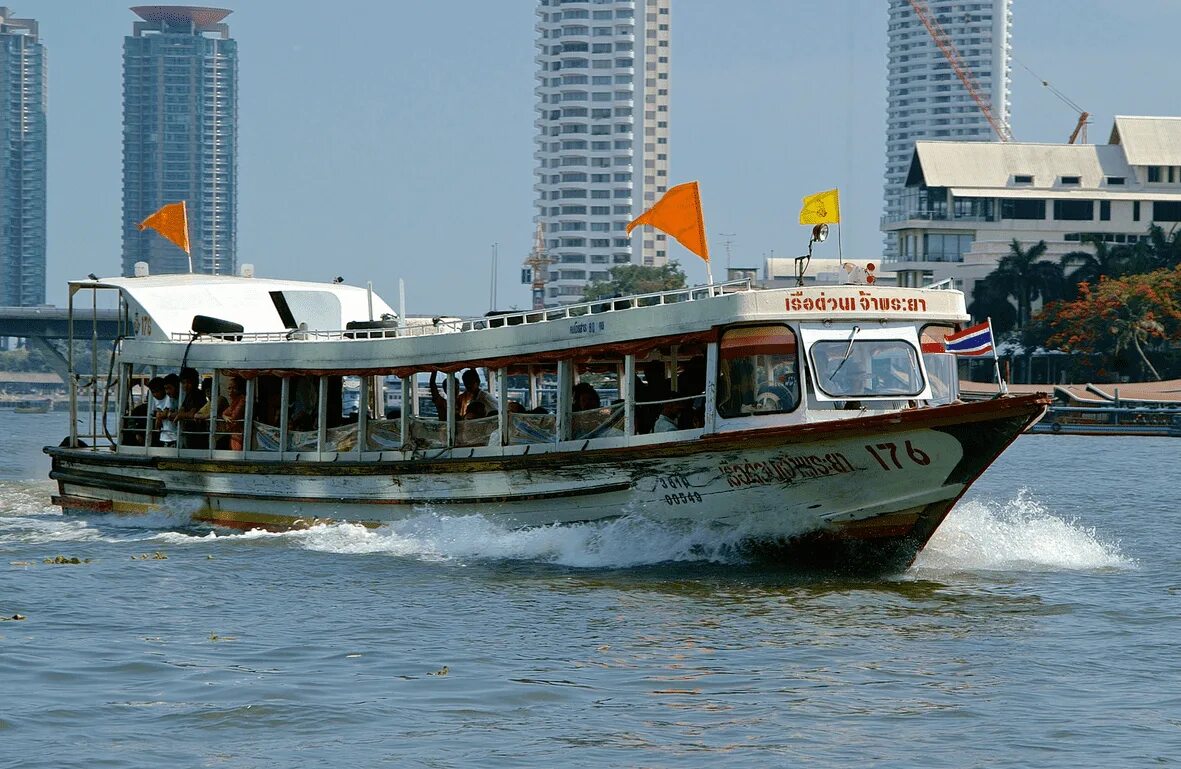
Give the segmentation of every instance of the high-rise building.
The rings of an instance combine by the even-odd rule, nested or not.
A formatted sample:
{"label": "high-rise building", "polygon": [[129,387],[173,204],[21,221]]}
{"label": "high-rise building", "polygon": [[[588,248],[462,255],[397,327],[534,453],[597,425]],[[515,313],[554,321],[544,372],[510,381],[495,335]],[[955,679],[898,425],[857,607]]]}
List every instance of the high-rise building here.
{"label": "high-rise building", "polygon": [[548,304],[579,302],[588,281],[606,280],[611,266],[625,264],[659,266],[668,262],[667,236],[644,227],[627,236],[626,225],[668,189],[670,0],[539,0],[537,58],[536,223],[542,225],[547,253],[552,260],[545,299]]}
{"label": "high-rise building", "polygon": [[223,20],[230,10],[183,6],[144,6],[131,9],[143,20],[133,23],[133,33],[124,39],[123,275],[133,275],[135,262],[148,262],[152,274],[187,272],[190,263],[182,250],[150,231],[139,232],[137,224],[165,204],[184,200],[187,204],[193,271],[215,274],[234,274],[236,263],[237,162],[237,46]]}
{"label": "high-rise building", "polygon": [[[903,215],[907,175],[917,140],[994,141],[999,137],[971,95],[967,91],[908,0],[889,0],[888,23],[888,117],[883,227]],[[926,0],[925,6],[953,44],[979,87],[979,94],[1000,124],[1008,125],[1010,109],[1010,44],[1012,24],[1011,0]],[[885,242],[886,259],[898,258],[900,252],[897,234],[888,232]]]}
{"label": "high-rise building", "polygon": [[44,304],[46,292],[46,53],[38,37],[38,26],[36,20],[13,18],[9,8],[0,6],[0,147],[4,151],[0,155],[0,306],[31,306]]}

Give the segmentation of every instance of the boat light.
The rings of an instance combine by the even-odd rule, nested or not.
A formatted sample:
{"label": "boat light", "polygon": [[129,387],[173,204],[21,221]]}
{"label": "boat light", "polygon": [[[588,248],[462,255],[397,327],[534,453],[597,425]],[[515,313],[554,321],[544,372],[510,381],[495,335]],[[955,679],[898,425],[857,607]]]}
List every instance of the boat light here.
{"label": "boat light", "polygon": [[245,263],[241,265],[239,275],[244,278],[253,278],[255,275],[254,265],[251,263]]}
{"label": "boat light", "polygon": [[134,277],[140,278],[149,276],[149,263],[144,261],[139,261],[134,264]]}

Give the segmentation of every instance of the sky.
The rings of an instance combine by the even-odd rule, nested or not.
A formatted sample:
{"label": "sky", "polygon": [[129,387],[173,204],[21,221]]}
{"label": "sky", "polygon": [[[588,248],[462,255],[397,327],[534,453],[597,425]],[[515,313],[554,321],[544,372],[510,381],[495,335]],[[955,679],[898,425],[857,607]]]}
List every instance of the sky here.
{"label": "sky", "polygon": [[[478,315],[489,309],[494,258],[498,309],[529,307],[529,287],[520,283],[520,265],[532,245],[536,0],[335,0],[253,0],[221,5],[234,10],[226,20],[239,46],[238,263],[253,263],[258,276],[323,281],[336,277],[373,288],[396,307],[399,277],[405,280],[408,313]],[[698,179],[716,277],[727,265],[761,267],[763,256],[795,256],[806,250],[808,228],[796,224],[802,196],[835,186],[842,192],[841,246],[846,257],[875,258],[880,254],[886,106],[886,0],[674,0],[671,24],[670,184]],[[63,305],[67,279],[120,272],[122,43],[136,17],[125,3],[105,0],[11,0],[14,15],[38,19],[49,62],[48,301]],[[1181,0],[1013,0],[1012,128],[1018,141],[1065,142],[1077,115],[1040,84],[1044,78],[1093,115],[1089,141],[1106,143],[1114,115],[1181,115],[1181,69],[1175,65]],[[704,263],[676,245],[669,253],[685,267],[691,283],[705,282]],[[816,255],[837,256],[832,237]]]}

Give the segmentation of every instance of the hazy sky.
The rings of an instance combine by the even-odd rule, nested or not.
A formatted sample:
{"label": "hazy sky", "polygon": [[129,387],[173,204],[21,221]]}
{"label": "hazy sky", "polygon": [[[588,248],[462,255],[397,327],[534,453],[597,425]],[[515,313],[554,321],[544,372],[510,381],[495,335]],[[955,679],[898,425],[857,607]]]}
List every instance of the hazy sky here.
{"label": "hazy sky", "polygon": [[[351,283],[373,286],[395,305],[399,276],[407,282],[407,311],[476,315],[488,309],[492,243],[499,243],[498,306],[529,306],[528,287],[519,283],[520,265],[532,241],[535,0],[252,1],[235,5],[227,21],[239,45],[239,263],[254,263],[258,275],[316,280],[342,275]],[[734,266],[760,265],[763,255],[797,255],[806,246],[806,229],[796,224],[801,196],[834,186],[841,188],[845,255],[877,257],[884,167],[886,0],[675,0],[672,12],[670,183],[699,179],[716,274],[724,273],[728,239]],[[122,41],[136,18],[126,3],[107,0],[11,0],[16,16],[37,18],[49,55],[49,302],[63,303],[65,280],[89,274],[116,275],[120,268]],[[1114,114],[1181,115],[1181,69],[1175,64],[1181,0],[1014,0],[1012,129],[1019,140],[1063,142],[1074,126],[1076,116],[1020,65],[1025,64],[1094,115],[1089,141],[1106,142]],[[704,281],[703,263],[674,244],[672,254],[686,266],[692,283]]]}

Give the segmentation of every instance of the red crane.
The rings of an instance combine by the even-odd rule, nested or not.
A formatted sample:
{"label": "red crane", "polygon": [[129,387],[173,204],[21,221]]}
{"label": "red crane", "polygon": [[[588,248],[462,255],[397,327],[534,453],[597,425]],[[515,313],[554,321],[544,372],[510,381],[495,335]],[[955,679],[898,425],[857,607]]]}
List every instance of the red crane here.
{"label": "red crane", "polygon": [[970,69],[962,60],[957,48],[943,28],[931,13],[924,0],[908,0],[911,7],[949,63],[952,69],[1002,142],[1012,141],[1013,137],[1009,126],[1001,119],[994,115],[988,102],[981,94],[980,89]]}

